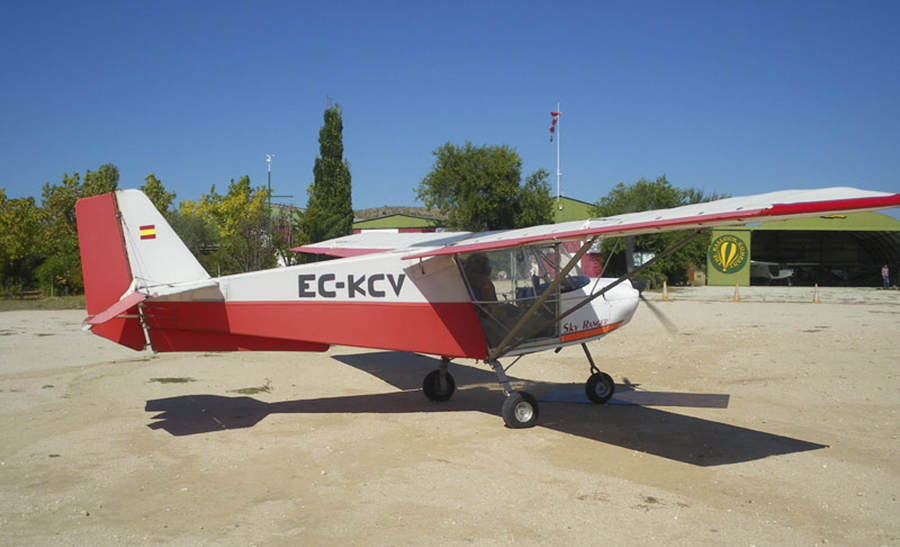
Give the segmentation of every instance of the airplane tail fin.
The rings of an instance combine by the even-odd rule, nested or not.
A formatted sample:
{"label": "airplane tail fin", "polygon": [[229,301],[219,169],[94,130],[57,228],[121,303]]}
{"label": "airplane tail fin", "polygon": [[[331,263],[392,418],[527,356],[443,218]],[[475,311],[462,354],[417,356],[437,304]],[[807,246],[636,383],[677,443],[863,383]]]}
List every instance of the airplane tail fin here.
{"label": "airplane tail fin", "polygon": [[148,198],[141,192],[134,189],[80,199],[76,204],[76,215],[84,281],[88,323],[95,334],[136,350],[144,349],[146,342],[143,327],[140,322],[138,304],[156,288],[178,283],[210,279],[207,273]]}

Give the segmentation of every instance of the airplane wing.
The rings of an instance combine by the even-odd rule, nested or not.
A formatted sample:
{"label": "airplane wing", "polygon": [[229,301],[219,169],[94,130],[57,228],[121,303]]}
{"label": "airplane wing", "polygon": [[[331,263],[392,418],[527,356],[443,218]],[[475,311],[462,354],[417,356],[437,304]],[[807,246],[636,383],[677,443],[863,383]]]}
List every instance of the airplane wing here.
{"label": "airplane wing", "polygon": [[813,190],[788,190],[742,197],[737,197],[667,209],[625,214],[611,217],[568,222],[485,234],[479,234],[441,247],[407,255],[404,259],[413,259],[490,250],[549,241],[564,241],[583,240],[593,236],[618,237],[700,228],[743,225],[755,222],[781,220],[798,217],[893,208],[900,207],[900,194],[860,190],[853,188],[838,187]]}
{"label": "airplane wing", "polygon": [[418,247],[425,246],[429,248],[453,243],[472,235],[468,232],[403,233],[382,231],[368,231],[290,249],[295,252],[330,256],[338,258],[344,258],[369,254],[393,251],[399,249],[414,249]]}

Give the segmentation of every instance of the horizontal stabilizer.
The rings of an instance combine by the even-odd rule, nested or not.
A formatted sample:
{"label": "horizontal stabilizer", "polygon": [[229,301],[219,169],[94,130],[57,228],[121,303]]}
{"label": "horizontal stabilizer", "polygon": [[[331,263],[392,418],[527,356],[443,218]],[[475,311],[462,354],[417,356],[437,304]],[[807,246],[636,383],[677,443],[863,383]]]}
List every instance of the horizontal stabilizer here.
{"label": "horizontal stabilizer", "polygon": [[90,325],[98,325],[103,324],[117,317],[135,306],[149,297],[141,293],[133,293],[120,300],[102,312],[87,319],[86,323]]}

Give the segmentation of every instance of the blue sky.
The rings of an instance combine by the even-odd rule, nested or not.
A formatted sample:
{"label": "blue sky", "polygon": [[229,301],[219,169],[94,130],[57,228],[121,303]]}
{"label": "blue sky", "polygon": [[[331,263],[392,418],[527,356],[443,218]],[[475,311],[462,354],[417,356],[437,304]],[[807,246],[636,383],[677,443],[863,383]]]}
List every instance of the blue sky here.
{"label": "blue sky", "polygon": [[345,156],[351,164],[354,208],[417,204],[414,189],[434,164],[433,151],[445,142],[512,146],[522,156],[523,176],[541,167],[555,174],[556,148],[549,140],[550,111],[561,101],[561,157],[564,195],[593,203],[617,183],[666,175],[675,185],[737,195],[782,189],[845,185],[897,193],[900,186],[900,1],[601,1],[579,2],[485,1],[426,2],[420,1],[237,2],[219,1],[96,2],[92,1],[0,1],[0,185],[10,197],[39,196],[44,182],[59,183],[64,175],[113,163],[121,170],[120,188],[138,187],[151,171],[182,199],[196,199],[213,184],[223,190],[230,179],[247,174],[256,185],[266,183],[266,154],[275,154],[271,172],[276,193],[295,196],[284,200],[304,207],[327,100],[339,103],[343,113]]}

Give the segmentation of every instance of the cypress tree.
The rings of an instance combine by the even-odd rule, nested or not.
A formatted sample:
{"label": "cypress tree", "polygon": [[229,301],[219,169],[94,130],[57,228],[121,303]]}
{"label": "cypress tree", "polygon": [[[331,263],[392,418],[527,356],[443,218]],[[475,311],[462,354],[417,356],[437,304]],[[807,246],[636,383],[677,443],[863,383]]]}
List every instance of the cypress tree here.
{"label": "cypress tree", "polygon": [[316,158],[314,168],[314,182],[308,187],[308,204],[304,222],[305,230],[311,243],[348,235],[352,232],[353,213],[351,197],[351,178],[349,162],[343,158],[342,132],[343,128],[341,112],[337,104],[326,109],[324,115],[324,124],[319,133],[320,155]]}

